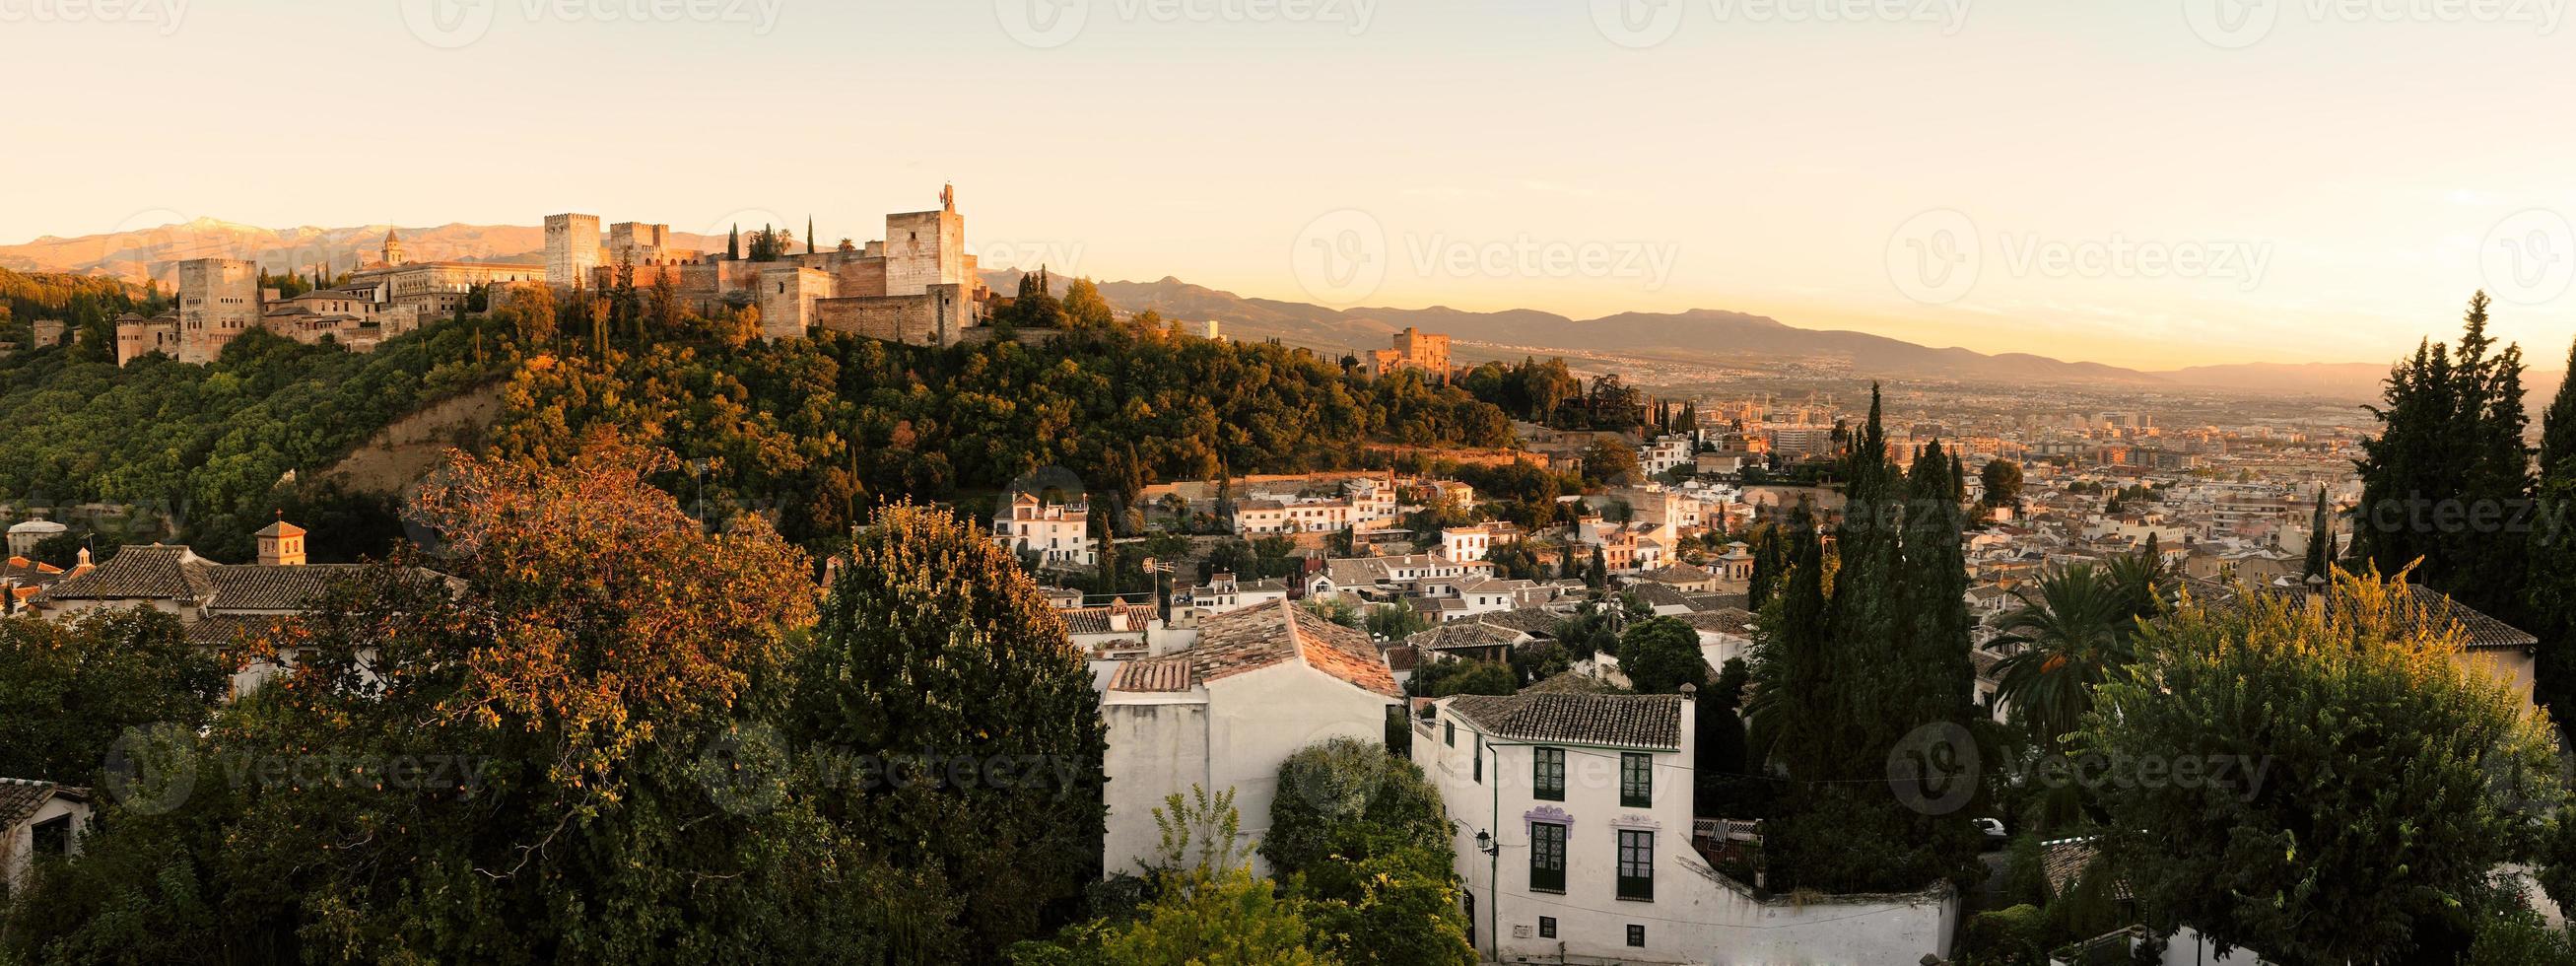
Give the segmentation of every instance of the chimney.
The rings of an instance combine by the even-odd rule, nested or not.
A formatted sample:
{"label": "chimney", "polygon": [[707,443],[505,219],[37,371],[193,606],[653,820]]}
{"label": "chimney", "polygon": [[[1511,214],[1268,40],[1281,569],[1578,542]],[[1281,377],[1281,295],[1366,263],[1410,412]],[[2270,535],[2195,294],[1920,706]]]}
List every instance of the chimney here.
{"label": "chimney", "polygon": [[255,534],[257,545],[257,564],[264,566],[304,566],[307,560],[305,546],[306,530],[282,520],[282,510],[278,520]]}

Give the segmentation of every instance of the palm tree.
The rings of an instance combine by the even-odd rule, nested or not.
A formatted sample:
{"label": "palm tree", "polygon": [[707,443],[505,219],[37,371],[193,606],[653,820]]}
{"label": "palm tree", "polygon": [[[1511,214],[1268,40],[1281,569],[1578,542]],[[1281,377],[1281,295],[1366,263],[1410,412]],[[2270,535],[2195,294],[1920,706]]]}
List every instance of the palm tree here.
{"label": "palm tree", "polygon": [[2098,570],[2090,564],[2075,564],[2039,580],[2036,598],[2026,591],[2016,592],[2023,605],[2005,617],[1994,644],[2021,648],[1998,663],[1998,696],[2046,754],[2061,751],[2064,736],[2076,730],[2092,703],[2094,688],[2135,659],[2129,638],[2136,622],[2131,612],[2134,589],[2114,581],[2114,571]]}

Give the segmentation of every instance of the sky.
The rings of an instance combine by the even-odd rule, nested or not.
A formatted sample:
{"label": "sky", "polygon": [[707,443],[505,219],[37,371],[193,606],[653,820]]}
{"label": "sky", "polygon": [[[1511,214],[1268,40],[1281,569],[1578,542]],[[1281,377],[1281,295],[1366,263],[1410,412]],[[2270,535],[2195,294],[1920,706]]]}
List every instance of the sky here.
{"label": "sky", "polygon": [[2426,334],[2451,335],[2470,292],[2497,293],[2495,330],[2553,369],[2576,334],[2576,32],[2560,0],[815,0],[0,0],[0,53],[22,85],[0,169],[0,243],[145,227],[173,213],[267,226],[527,224],[564,210],[720,233],[731,223],[815,221],[826,237],[876,238],[885,212],[934,208],[941,184],[955,182],[971,246],[989,267],[1034,265],[1109,280],[1173,277],[1242,294],[1344,306],[1539,308],[1573,317],[1719,308],[1927,343],[2155,368],[2236,362],[2387,361]]}

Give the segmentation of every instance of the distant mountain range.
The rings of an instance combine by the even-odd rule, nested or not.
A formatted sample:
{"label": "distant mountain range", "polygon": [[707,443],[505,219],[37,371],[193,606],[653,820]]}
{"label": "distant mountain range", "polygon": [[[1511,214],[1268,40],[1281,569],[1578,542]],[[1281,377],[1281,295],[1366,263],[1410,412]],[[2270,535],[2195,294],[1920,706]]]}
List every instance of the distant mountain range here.
{"label": "distant mountain range", "polygon": [[[1583,321],[1535,309],[1475,313],[1446,307],[1333,309],[1308,303],[1249,298],[1167,277],[1155,282],[1101,282],[1102,295],[1123,311],[1155,310],[1174,320],[1217,320],[1230,336],[1344,350],[1384,346],[1389,335],[1409,326],[1452,335],[1467,353],[1493,357],[1559,351],[1704,364],[1774,360],[1831,361],[1868,375],[2030,383],[2180,388],[2356,401],[2374,398],[2387,362],[2297,364],[2251,363],[2150,371],[2022,353],[1987,354],[1956,347],[1931,347],[1863,332],[1798,328],[1768,317],[1706,308],[1675,313],[1625,313]],[[264,228],[199,218],[182,224],[74,238],[46,237],[0,248],[0,266],[23,271],[100,275],[175,284],[175,262],[204,256],[253,259],[272,271],[304,271],[321,264],[340,269],[376,259],[387,230],[398,231],[412,260],[542,262],[542,226],[473,225]],[[711,251],[721,249],[725,238],[674,233],[674,245]],[[1017,288],[1018,271],[986,272],[987,283],[1004,292]],[[2561,373],[2534,371],[2527,380],[2535,391],[2558,383]]]}
{"label": "distant mountain range", "polygon": [[[120,277],[139,284],[148,279],[158,280],[166,290],[175,283],[175,263],[189,259],[217,257],[253,260],[272,272],[308,272],[319,265],[338,271],[378,260],[387,231],[397,231],[410,260],[542,263],[543,226],[492,226],[455,223],[420,227],[382,224],[342,228],[305,227],[272,229],[201,218],[183,223],[73,238],[43,237],[21,245],[0,246],[0,266],[23,272],[53,272]],[[721,251],[726,238],[673,233],[673,246]]]}
{"label": "distant mountain range", "polygon": [[[1155,310],[1170,318],[1220,321],[1225,332],[1244,338],[1269,338],[1322,348],[1372,348],[1405,327],[1416,326],[1490,349],[1566,350],[1705,363],[1770,359],[1835,360],[1857,373],[1901,377],[2204,389],[2262,395],[2313,396],[2339,401],[2375,399],[2389,363],[2250,363],[2146,371],[2088,362],[2070,362],[2027,353],[1988,354],[1957,347],[1935,348],[1862,332],[1797,328],[1771,318],[1730,311],[1701,309],[1675,313],[1624,313],[1585,321],[1536,310],[1473,312],[1443,307],[1333,309],[1311,304],[1243,297],[1166,277],[1159,281],[1101,283],[1104,297],[1125,311]],[[2556,385],[2562,373],[2534,371],[2526,378],[2535,390]],[[1018,273],[997,271],[989,284],[1009,290]]]}

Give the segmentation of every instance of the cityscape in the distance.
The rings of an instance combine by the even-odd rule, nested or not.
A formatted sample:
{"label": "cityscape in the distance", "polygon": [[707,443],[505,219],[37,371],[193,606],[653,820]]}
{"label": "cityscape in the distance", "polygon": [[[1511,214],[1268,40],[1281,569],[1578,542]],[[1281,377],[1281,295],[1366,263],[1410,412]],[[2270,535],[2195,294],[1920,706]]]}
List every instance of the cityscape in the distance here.
{"label": "cityscape in the distance", "polygon": [[433,0],[338,6],[0,0],[16,63],[86,95],[15,119],[0,259],[0,966],[277,963],[992,963],[1040,966],[2576,964],[2576,756],[2576,293],[2576,132],[2552,123],[2576,85],[2560,1],[2164,0],[2114,9],[1840,0],[1497,2],[1018,0],[942,5]]}

